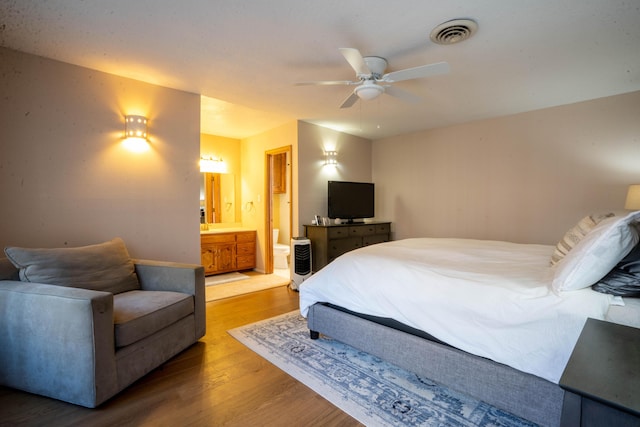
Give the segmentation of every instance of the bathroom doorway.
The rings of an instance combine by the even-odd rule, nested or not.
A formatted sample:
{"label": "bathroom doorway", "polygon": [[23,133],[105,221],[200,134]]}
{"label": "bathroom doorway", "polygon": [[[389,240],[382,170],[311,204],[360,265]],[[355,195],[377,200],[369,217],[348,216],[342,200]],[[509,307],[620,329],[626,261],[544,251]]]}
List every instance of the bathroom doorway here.
{"label": "bathroom doorway", "polygon": [[266,180],[266,189],[267,198],[265,206],[266,211],[265,238],[266,253],[265,260],[265,273],[270,274],[274,273],[289,277],[290,259],[287,248],[290,247],[292,216],[292,170],[291,145],[266,151]]}

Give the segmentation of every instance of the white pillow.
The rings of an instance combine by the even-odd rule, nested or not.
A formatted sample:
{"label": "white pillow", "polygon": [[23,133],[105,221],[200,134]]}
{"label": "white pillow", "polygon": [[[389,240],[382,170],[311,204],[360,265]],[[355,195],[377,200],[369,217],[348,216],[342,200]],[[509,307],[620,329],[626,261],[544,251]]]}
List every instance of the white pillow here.
{"label": "white pillow", "polygon": [[595,227],[553,267],[555,271],[551,287],[556,291],[566,291],[582,289],[591,286],[607,274],[622,259],[629,253],[638,242],[639,238],[636,228],[631,224],[640,218],[640,211],[635,211],[623,216],[617,216],[603,220]]}
{"label": "white pillow", "polygon": [[583,218],[573,227],[565,233],[562,239],[557,243],[551,258],[551,264],[552,266],[558,263],[574,247],[600,222],[606,218],[614,216],[613,212],[608,214],[598,215],[590,215]]}

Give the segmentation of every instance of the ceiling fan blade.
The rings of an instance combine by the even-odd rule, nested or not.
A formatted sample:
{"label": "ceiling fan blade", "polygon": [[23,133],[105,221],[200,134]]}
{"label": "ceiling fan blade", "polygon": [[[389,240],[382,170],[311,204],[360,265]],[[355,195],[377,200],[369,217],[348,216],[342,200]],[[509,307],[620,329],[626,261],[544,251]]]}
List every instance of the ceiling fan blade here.
{"label": "ceiling fan blade", "polygon": [[348,108],[352,106],[356,103],[359,98],[355,91],[354,91],[346,98],[340,106],[341,110],[343,108]]}
{"label": "ceiling fan blade", "polygon": [[360,82],[349,81],[347,80],[345,81],[308,81],[298,82],[294,84],[295,86],[314,85],[350,85],[359,84]]}
{"label": "ceiling fan blade", "polygon": [[420,103],[423,99],[418,96],[396,87],[390,86],[385,86],[385,93],[413,104]]}
{"label": "ceiling fan blade", "polygon": [[347,61],[355,71],[357,75],[363,74],[364,75],[370,75],[371,73],[369,68],[366,64],[362,55],[357,49],[353,48],[338,48]]}
{"label": "ceiling fan blade", "polygon": [[386,74],[380,79],[385,82],[394,82],[426,77],[435,75],[449,73],[450,68],[447,62],[440,62],[438,63],[430,64],[407,69],[397,71]]}

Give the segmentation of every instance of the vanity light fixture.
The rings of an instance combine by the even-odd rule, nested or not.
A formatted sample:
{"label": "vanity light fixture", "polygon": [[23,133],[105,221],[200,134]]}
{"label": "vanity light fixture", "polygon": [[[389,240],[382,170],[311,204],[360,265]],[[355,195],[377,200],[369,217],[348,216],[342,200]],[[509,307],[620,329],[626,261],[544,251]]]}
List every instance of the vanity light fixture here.
{"label": "vanity light fixture", "polygon": [[135,115],[125,115],[125,126],[124,143],[126,147],[132,151],[139,152],[145,151],[149,149],[149,146],[147,138],[147,127],[148,119],[143,116]]}
{"label": "vanity light fixture", "polygon": [[633,184],[628,187],[628,190],[625,205],[625,209],[630,210],[640,210],[640,184]]}
{"label": "vanity light fixture", "polygon": [[335,151],[325,151],[325,165],[337,165],[337,152]]}
{"label": "vanity light fixture", "polygon": [[227,173],[227,168],[225,162],[221,158],[207,157],[202,156],[200,160],[200,172],[217,173]]}

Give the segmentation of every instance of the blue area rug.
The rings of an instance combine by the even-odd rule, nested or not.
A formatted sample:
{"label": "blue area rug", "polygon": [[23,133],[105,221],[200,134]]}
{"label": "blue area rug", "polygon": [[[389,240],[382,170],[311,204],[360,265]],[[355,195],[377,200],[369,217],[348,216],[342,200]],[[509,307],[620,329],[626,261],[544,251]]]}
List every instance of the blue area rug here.
{"label": "blue area rug", "polygon": [[322,336],[317,340],[310,340],[305,320],[297,311],[229,331],[231,335],[248,347],[286,372],[362,423],[368,426],[497,426],[533,426],[536,425],[485,403],[461,394],[346,345]]}

